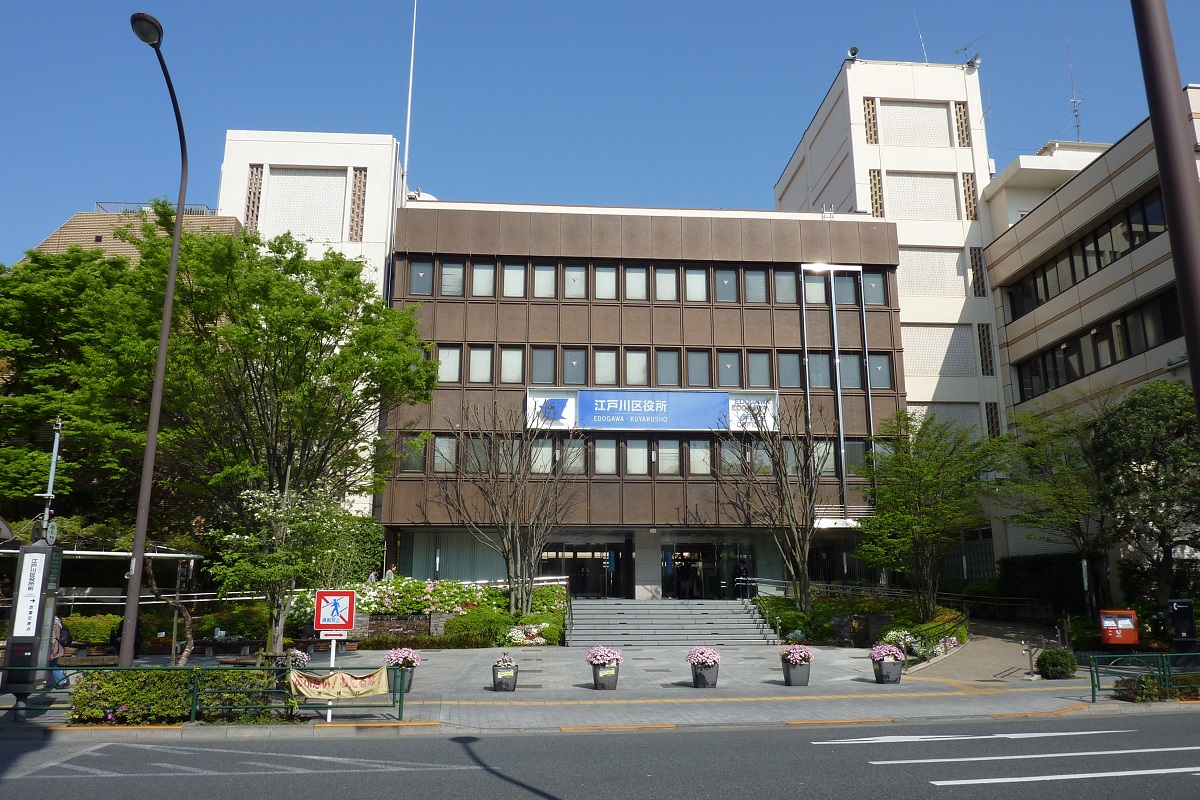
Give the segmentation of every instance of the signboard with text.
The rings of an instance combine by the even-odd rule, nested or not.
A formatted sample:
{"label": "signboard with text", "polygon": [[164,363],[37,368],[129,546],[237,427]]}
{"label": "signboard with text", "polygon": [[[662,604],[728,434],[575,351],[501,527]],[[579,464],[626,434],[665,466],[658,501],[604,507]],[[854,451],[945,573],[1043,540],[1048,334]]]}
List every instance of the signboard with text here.
{"label": "signboard with text", "polygon": [[532,428],[628,431],[668,431],[757,430],[761,421],[764,427],[774,429],[779,397],[774,391],[651,390],[621,389],[539,389],[527,391],[527,426]]}
{"label": "signboard with text", "polygon": [[354,623],[356,593],[352,590],[316,590],[314,621],[314,628],[319,631],[347,631],[353,629]]}

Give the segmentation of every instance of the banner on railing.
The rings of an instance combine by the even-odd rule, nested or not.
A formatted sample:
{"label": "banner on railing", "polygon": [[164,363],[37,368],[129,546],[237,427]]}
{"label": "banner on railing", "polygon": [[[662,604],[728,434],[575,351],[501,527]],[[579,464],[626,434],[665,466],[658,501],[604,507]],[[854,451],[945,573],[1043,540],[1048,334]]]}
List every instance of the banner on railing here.
{"label": "banner on railing", "polygon": [[334,672],[322,675],[294,670],[289,671],[288,679],[293,692],[310,699],[326,700],[384,694],[388,693],[387,666],[365,675],[356,675],[346,672]]}

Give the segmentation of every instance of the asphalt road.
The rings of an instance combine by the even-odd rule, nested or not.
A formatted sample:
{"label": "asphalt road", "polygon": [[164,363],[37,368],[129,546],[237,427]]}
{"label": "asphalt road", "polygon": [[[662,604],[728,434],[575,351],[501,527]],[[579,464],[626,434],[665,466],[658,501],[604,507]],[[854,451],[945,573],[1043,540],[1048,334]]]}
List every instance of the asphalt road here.
{"label": "asphalt road", "polygon": [[534,798],[570,800],[577,798],[761,798],[970,797],[974,800],[1052,796],[1060,800],[1115,796],[1191,800],[1200,792],[1200,735],[1194,714],[1161,713],[1132,716],[1045,717],[880,725],[806,725],[727,729],[685,729],[396,738],[361,736],[315,740],[255,739],[251,730],[244,741],[180,742],[113,737],[114,741],[0,742],[0,796],[35,800],[81,796],[189,800],[235,797],[418,797],[424,800]]}

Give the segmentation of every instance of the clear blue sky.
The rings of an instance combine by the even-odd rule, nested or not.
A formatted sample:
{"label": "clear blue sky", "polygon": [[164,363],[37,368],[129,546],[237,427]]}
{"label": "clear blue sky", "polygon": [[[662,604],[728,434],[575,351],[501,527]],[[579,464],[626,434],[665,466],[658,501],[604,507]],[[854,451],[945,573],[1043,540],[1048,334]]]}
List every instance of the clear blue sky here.
{"label": "clear blue sky", "polygon": [[[1069,34],[1084,140],[1112,142],[1146,117],[1146,103],[1128,0],[911,0],[775,0],[420,0],[410,165],[411,183],[442,199],[715,208],[772,208],[772,188],[852,44],[868,59],[923,61],[918,23],[930,61],[960,62],[978,51],[991,154],[999,167],[1055,138],[1075,139],[1066,43]],[[134,10],[155,14],[166,28],[163,48],[181,103],[191,156],[188,201],[216,206],[225,130],[255,129],[403,134],[412,7],[410,1],[211,0],[189,3],[96,0],[66,3],[6,3],[0,27],[5,118],[0,129],[0,263],[11,264],[76,212],[93,210],[94,202],[175,198],[178,185],[178,146],[168,96],[152,50],[135,39],[127,20]],[[1183,82],[1200,82],[1200,1],[1168,0],[1174,34]]]}

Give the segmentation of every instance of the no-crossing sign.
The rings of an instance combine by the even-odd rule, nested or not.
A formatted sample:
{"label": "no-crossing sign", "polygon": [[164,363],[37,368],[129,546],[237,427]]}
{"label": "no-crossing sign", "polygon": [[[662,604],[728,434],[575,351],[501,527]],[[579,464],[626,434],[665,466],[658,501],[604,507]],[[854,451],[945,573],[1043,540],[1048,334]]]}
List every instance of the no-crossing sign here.
{"label": "no-crossing sign", "polygon": [[351,630],[354,626],[355,603],[356,593],[352,590],[316,590],[314,628],[319,631],[339,630],[344,631]]}

